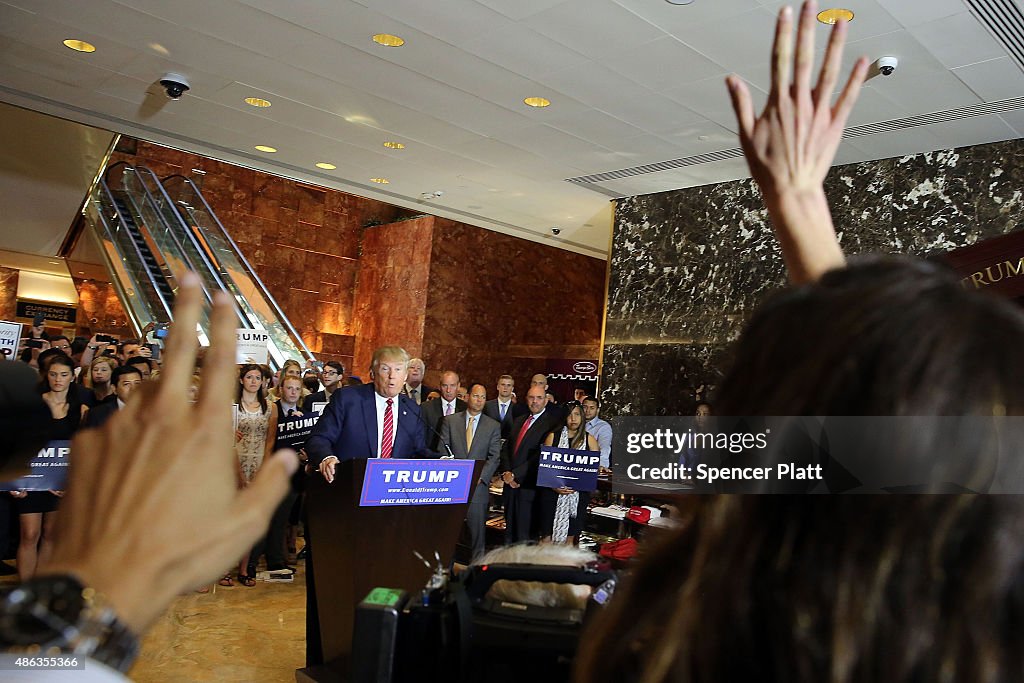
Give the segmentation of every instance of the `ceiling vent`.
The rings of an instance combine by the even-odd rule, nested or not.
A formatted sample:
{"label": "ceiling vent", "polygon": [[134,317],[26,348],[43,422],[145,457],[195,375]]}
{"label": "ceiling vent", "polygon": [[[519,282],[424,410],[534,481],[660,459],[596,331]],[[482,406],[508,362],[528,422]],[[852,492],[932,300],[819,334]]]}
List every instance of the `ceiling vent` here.
{"label": "ceiling vent", "polygon": [[[999,101],[975,104],[937,112],[851,127],[844,132],[844,140],[934,124],[1009,112],[1024,109],[1024,96]],[[606,188],[598,187],[593,184],[671,170],[742,157],[742,151],[739,147],[600,173],[570,178],[564,180],[612,196],[624,196]]]}
{"label": "ceiling vent", "polygon": [[993,37],[998,42],[1003,46],[1007,53],[1023,71],[1024,69],[1024,13],[1015,0],[965,0],[972,13]]}

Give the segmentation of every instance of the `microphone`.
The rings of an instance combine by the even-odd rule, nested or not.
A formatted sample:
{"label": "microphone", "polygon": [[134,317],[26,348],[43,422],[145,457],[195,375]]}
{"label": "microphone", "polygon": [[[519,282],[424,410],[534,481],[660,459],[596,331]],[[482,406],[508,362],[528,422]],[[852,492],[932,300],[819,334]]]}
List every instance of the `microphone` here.
{"label": "microphone", "polygon": [[449,444],[442,439],[441,435],[434,426],[429,423],[423,416],[421,411],[417,411],[417,415],[422,423],[434,434],[438,437],[438,441],[443,445],[448,454],[447,458],[455,459],[454,454]]}

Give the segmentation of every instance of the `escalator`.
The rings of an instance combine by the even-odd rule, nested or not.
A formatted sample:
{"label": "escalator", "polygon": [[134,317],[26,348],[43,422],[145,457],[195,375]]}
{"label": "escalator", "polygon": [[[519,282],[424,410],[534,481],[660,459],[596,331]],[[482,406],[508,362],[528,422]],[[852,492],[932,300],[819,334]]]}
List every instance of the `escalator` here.
{"label": "escalator", "polygon": [[[269,338],[270,366],[277,370],[288,357],[303,361],[313,356],[215,216],[200,192],[190,180],[178,176],[163,182],[149,169],[120,162],[109,167],[95,185],[86,204],[85,215],[89,231],[97,241],[114,285],[136,335],[149,324],[170,322],[178,280],[188,271],[198,274],[207,304],[217,290],[224,290],[232,295],[239,328],[267,331]],[[204,309],[197,331],[202,344],[208,344],[209,306]]]}

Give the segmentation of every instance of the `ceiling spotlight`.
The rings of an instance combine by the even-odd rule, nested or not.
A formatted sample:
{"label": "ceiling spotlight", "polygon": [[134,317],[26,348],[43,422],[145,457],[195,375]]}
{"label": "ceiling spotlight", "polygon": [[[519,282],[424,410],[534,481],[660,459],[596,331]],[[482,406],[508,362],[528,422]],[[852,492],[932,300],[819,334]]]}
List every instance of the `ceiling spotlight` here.
{"label": "ceiling spotlight", "polygon": [[405,40],[398,36],[390,34],[382,33],[372,36],[373,41],[380,45],[388,47],[400,47],[405,44]]}
{"label": "ceiling spotlight", "polygon": [[337,167],[333,164],[325,162],[319,162],[314,165],[320,169],[329,170],[335,170]]}
{"label": "ceiling spotlight", "polygon": [[403,143],[392,141],[385,141],[383,144],[384,147],[391,149],[396,149],[400,150],[405,148],[405,145]]}
{"label": "ceiling spotlight", "polygon": [[523,103],[531,107],[540,108],[551,106],[551,102],[547,99],[542,97],[528,97],[523,100]]}
{"label": "ceiling spotlight", "polygon": [[428,201],[440,198],[445,193],[441,190],[430,192],[425,192],[421,193],[420,198],[424,201]]}
{"label": "ceiling spotlight", "polygon": [[255,148],[256,150],[267,153],[276,153],[277,149],[276,148],[264,145],[256,145]]}
{"label": "ceiling spotlight", "polygon": [[78,52],[91,53],[96,51],[96,47],[93,45],[85,41],[77,39],[67,39],[62,42],[67,47]]}
{"label": "ceiling spotlight", "polygon": [[691,4],[694,0],[666,0],[669,4],[678,5],[687,5]]}
{"label": "ceiling spotlight", "polygon": [[265,99],[254,97],[248,97],[243,100],[251,106],[259,108],[264,108],[272,106],[271,102]]}
{"label": "ceiling spotlight", "polygon": [[379,177],[377,178],[371,178],[370,181],[379,184],[388,184],[391,182],[386,178]]}
{"label": "ceiling spotlight", "polygon": [[821,23],[828,25],[833,25],[839,21],[852,21],[855,15],[851,10],[842,8],[831,8],[820,11],[817,15],[817,20]]}

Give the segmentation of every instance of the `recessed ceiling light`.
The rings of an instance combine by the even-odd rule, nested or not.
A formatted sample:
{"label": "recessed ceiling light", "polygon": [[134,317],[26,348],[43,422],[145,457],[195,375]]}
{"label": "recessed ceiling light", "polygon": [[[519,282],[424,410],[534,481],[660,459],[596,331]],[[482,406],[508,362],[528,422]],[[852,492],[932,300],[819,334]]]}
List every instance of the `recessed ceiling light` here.
{"label": "recessed ceiling light", "polygon": [[335,170],[337,167],[333,164],[325,162],[319,162],[314,165],[319,168],[326,170]]}
{"label": "recessed ceiling light", "polygon": [[269,146],[263,145],[256,145],[255,149],[262,152],[271,153],[276,153],[277,149]]}
{"label": "recessed ceiling light", "polygon": [[371,178],[370,181],[375,183],[382,184],[389,184],[390,182],[387,178],[383,178],[379,177],[377,178]]}
{"label": "recessed ceiling light", "polygon": [[541,108],[545,107],[550,106],[551,102],[547,99],[542,97],[527,97],[522,101],[527,105],[532,107]]}
{"label": "recessed ceiling light", "polygon": [[49,261],[50,264],[56,265],[60,265],[60,262],[58,261]]}
{"label": "recessed ceiling light", "polygon": [[262,108],[271,107],[271,102],[265,99],[254,97],[248,97],[244,99],[245,103],[255,107]]}
{"label": "recessed ceiling light", "polygon": [[96,51],[96,47],[88,42],[77,39],[67,39],[62,42],[65,46],[73,50],[86,53],[91,53]]}
{"label": "recessed ceiling light", "polygon": [[400,47],[405,44],[405,40],[398,36],[390,34],[382,33],[372,36],[373,41],[383,46],[390,47]]}
{"label": "recessed ceiling light", "polygon": [[817,14],[817,20],[821,23],[828,25],[832,25],[840,21],[852,21],[855,15],[851,10],[842,8],[831,8],[823,10]]}
{"label": "recessed ceiling light", "polygon": [[694,0],[666,0],[669,4],[678,5],[686,5],[691,4]]}
{"label": "recessed ceiling light", "polygon": [[384,147],[391,149],[403,149],[406,147],[403,143],[392,141],[385,141],[383,144]]}

